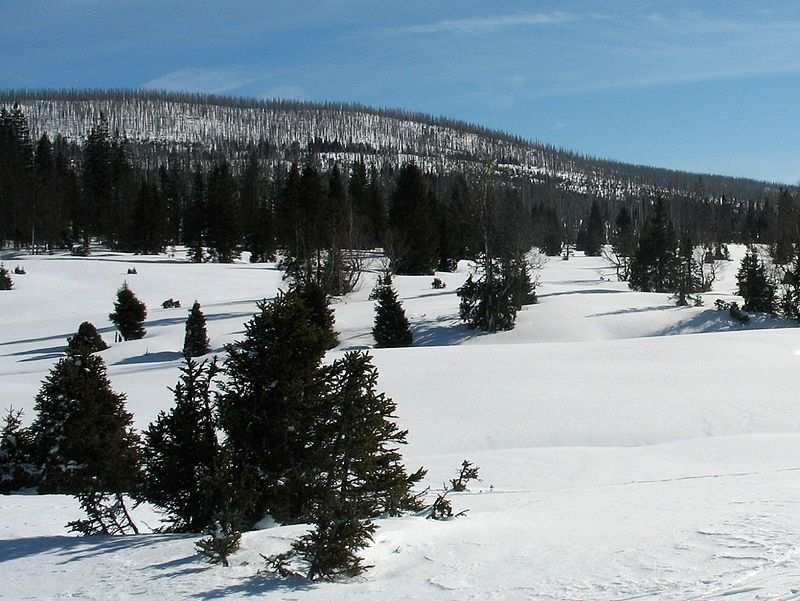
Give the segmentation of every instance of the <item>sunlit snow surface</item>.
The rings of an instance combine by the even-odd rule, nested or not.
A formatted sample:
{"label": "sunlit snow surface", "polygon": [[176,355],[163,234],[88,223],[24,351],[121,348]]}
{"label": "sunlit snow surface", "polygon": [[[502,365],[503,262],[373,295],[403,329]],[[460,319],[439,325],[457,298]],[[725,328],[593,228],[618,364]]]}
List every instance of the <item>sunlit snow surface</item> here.
{"label": "sunlit snow surface", "polygon": [[[800,599],[800,353],[800,331],[778,320],[756,319],[747,330],[713,309],[714,298],[733,299],[737,262],[729,262],[703,308],[675,308],[665,294],[632,293],[614,278],[602,259],[577,257],[567,262],[552,258],[541,272],[540,304],[524,309],[513,332],[478,336],[458,324],[456,287],[466,278],[467,264],[456,274],[437,274],[448,284],[445,290],[431,290],[429,277],[395,277],[419,347],[373,351],[382,389],[396,400],[400,422],[411,431],[405,453],[409,467],[428,466],[428,484],[436,490],[465,457],[479,464],[483,481],[452,497],[457,509],[469,509],[467,517],[441,524],[414,517],[382,521],[366,559],[376,567],[354,582],[310,586],[258,575],[263,555],[284,550],[303,527],[279,527],[246,534],[230,569],[208,566],[193,553],[193,536],[146,535],[112,539],[81,539],[68,535],[62,525],[79,514],[72,498],[60,496],[0,496],[0,599],[250,599],[453,599],[617,600],[628,599]],[[103,352],[114,387],[125,392],[139,428],[172,402],[167,388],[176,381],[186,308],[197,298],[204,308],[215,353],[240,336],[258,298],[271,297],[283,283],[274,265],[192,265],[177,259],[98,253],[90,258],[3,256],[6,266],[24,265],[28,275],[15,277],[15,291],[0,293],[0,405],[25,408],[28,420],[37,388],[81,321],[92,320],[112,347]],[[335,306],[341,345],[327,356],[329,361],[347,349],[370,348],[373,303],[366,298],[376,275],[366,274],[361,289]],[[149,307],[144,340],[114,344],[108,317],[117,287],[125,280]],[[151,508],[137,510],[144,530],[159,523]],[[169,296],[181,300],[184,309],[160,309]]]}

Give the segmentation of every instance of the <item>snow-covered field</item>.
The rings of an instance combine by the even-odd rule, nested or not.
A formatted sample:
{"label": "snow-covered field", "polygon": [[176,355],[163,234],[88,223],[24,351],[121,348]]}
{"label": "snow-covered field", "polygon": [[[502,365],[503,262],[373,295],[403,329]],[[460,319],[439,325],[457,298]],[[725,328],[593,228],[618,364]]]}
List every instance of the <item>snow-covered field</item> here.
{"label": "snow-covered field", "polygon": [[[302,527],[281,527],[247,533],[229,569],[208,566],[194,553],[192,536],[145,535],[113,539],[72,537],[62,527],[79,512],[69,496],[0,496],[0,599],[203,599],[264,597],[278,599],[449,600],[800,599],[800,403],[796,387],[800,370],[800,331],[779,320],[755,319],[746,330],[712,308],[714,298],[733,299],[737,261],[729,262],[703,308],[674,308],[666,295],[629,292],[601,259],[577,257],[568,262],[552,258],[541,272],[540,303],[521,311],[515,331],[479,336],[458,324],[456,289],[467,273],[437,274],[448,283],[446,290],[431,290],[429,277],[398,277],[395,281],[415,331],[417,347],[373,351],[384,391],[396,400],[401,423],[411,431],[405,455],[410,468],[425,464],[434,490],[468,457],[481,467],[482,482],[452,497],[456,508],[469,510],[468,516],[444,524],[413,516],[382,521],[367,558],[375,567],[355,582],[306,586],[259,575],[260,555],[283,550]],[[172,401],[168,389],[177,378],[186,309],[197,298],[204,307],[214,350],[239,337],[259,298],[271,297],[283,282],[274,265],[194,265],[175,260],[106,253],[83,259],[61,256],[4,258],[7,266],[23,265],[29,273],[15,278],[15,291],[0,294],[0,406],[23,407],[29,419],[38,386],[81,321],[92,320],[110,344],[114,335],[108,319],[116,289],[125,279],[149,308],[146,338],[113,345],[103,353],[115,389],[124,391],[140,428]],[[372,345],[373,302],[366,300],[375,275],[368,273],[360,290],[334,305],[341,344],[329,356]],[[157,525],[157,517],[143,507],[137,516],[143,525]],[[181,300],[185,309],[160,309],[168,296]]]}

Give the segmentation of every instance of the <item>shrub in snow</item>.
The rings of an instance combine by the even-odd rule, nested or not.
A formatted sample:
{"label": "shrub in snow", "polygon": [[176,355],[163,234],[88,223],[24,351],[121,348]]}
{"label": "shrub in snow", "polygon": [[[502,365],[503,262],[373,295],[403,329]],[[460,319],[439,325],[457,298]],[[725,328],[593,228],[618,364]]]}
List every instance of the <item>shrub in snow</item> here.
{"label": "shrub in snow", "polygon": [[115,306],[115,311],[109,315],[109,318],[116,326],[124,340],[131,340],[140,339],[145,336],[146,331],[143,326],[147,313],[145,304],[141,302],[125,283],[118,291]]}
{"label": "shrub in snow", "polygon": [[13,289],[13,282],[11,278],[7,269],[0,262],[0,291],[5,291]]}
{"label": "shrub in snow", "polygon": [[81,323],[76,334],[68,339],[67,354],[86,355],[107,349],[108,347],[101,337],[92,323],[87,321]]}
{"label": "shrub in snow", "polygon": [[183,352],[186,357],[198,357],[207,354],[210,349],[210,342],[207,333],[206,320],[200,306],[199,302],[195,301],[189,313],[185,326],[185,334]]}
{"label": "shrub in snow", "polygon": [[750,317],[740,309],[738,303],[732,302],[729,307],[729,313],[732,319],[740,323],[747,323],[750,321]]}
{"label": "shrub in snow", "polygon": [[433,289],[442,289],[446,288],[446,284],[439,278],[434,278],[431,285]]}
{"label": "shrub in snow", "polygon": [[84,536],[102,535],[107,536],[138,534],[139,532],[127,509],[122,492],[105,493],[93,487],[77,495],[81,508],[85,514],[86,518],[68,522],[67,527],[71,532],[76,532]]}
{"label": "shrub in snow", "polygon": [[14,273],[17,275],[26,275],[26,273],[25,269],[19,266],[16,266],[14,270]]}
{"label": "shrub in snow", "polygon": [[206,532],[208,536],[199,540],[195,544],[196,549],[201,554],[212,564],[221,564],[225,567],[229,566],[228,558],[239,549],[241,536],[241,533],[232,526],[230,522],[217,520]]}
{"label": "shrub in snow", "polygon": [[182,306],[181,305],[180,301],[174,300],[173,298],[169,298],[162,302],[161,306],[165,309],[175,308],[179,308]]}
{"label": "shrub in snow", "polygon": [[130,275],[134,275],[138,274],[138,273],[135,267],[133,267],[127,269],[127,274]]}

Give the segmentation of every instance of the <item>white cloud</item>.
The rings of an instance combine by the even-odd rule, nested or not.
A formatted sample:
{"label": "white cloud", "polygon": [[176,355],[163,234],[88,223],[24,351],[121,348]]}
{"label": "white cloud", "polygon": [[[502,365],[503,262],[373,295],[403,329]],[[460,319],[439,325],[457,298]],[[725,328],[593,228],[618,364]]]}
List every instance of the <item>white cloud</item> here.
{"label": "white cloud", "polygon": [[246,72],[238,67],[210,69],[202,68],[189,68],[173,71],[144,83],[142,87],[149,89],[161,89],[173,91],[182,91],[216,93],[222,93],[238,89],[250,84],[255,83],[265,78]]}
{"label": "white cloud", "polygon": [[576,16],[559,11],[547,13],[526,13],[510,15],[500,15],[438,21],[433,23],[417,25],[394,29],[395,32],[418,34],[427,34],[444,32],[461,33],[478,33],[493,32],[505,28],[527,26],[552,25],[565,23],[577,20]]}

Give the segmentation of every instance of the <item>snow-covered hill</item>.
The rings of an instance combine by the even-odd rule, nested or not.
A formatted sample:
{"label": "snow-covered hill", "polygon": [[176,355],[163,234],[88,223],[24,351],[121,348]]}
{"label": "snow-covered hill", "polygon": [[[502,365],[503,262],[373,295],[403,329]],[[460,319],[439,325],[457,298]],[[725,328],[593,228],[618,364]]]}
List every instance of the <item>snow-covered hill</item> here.
{"label": "snow-covered hill", "polygon": [[[158,152],[162,163],[171,152],[204,151],[224,151],[231,159],[250,143],[268,142],[285,157],[295,158],[311,144],[325,162],[350,162],[365,155],[369,162],[397,164],[412,160],[428,171],[483,171],[487,162],[492,161],[499,176],[552,184],[564,190],[607,198],[618,198],[657,191],[687,194],[697,193],[701,175],[596,159],[460,121],[428,115],[349,104],[255,100],[137,90],[95,91],[0,91],[0,106],[18,103],[29,120],[34,137],[45,133],[81,143],[103,113],[108,120],[110,132],[118,131],[147,153]],[[702,193],[759,201],[770,184],[744,179],[707,175],[702,177]]]}
{"label": "snow-covered hill", "polygon": [[[704,308],[673,308],[666,295],[630,292],[613,278],[601,259],[577,257],[570,261],[552,260],[541,271],[540,303],[524,309],[513,332],[479,336],[458,324],[456,289],[466,276],[468,264],[453,274],[439,274],[448,288],[432,291],[429,277],[397,277],[396,282],[416,335],[414,348],[373,350],[382,389],[396,400],[400,422],[410,430],[407,464],[429,467],[428,484],[437,489],[465,457],[479,464],[483,480],[452,500],[469,515],[452,522],[436,523],[415,516],[382,521],[367,558],[375,566],[363,578],[347,583],[308,586],[259,575],[260,555],[283,550],[302,527],[279,527],[246,534],[230,569],[205,565],[193,551],[193,536],[144,534],[136,537],[79,539],[66,534],[63,525],[78,514],[69,496],[0,496],[0,599],[249,599],[490,599],[579,600],[662,599],[800,599],[800,417],[795,386],[800,360],[800,330],[778,320],[756,319],[747,330],[713,309],[714,298],[732,298],[736,263],[727,264]],[[141,428],[172,401],[167,387],[176,381],[186,309],[160,309],[166,297],[202,302],[215,352],[240,335],[259,298],[272,296],[283,281],[273,265],[196,265],[176,259],[106,253],[82,259],[65,256],[4,258],[7,265],[24,265],[28,275],[16,277],[14,291],[0,294],[0,400],[30,412],[38,385],[79,323],[88,319],[112,342],[108,317],[116,289],[125,279],[150,308],[144,340],[113,344],[103,353],[114,388],[128,393],[128,406]],[[373,303],[366,298],[375,274],[369,274],[360,290],[335,305],[341,345],[329,353],[330,360],[350,348],[370,347]],[[157,524],[157,516],[144,506],[136,516],[144,526]],[[139,275],[126,276],[127,267],[136,265]]]}

